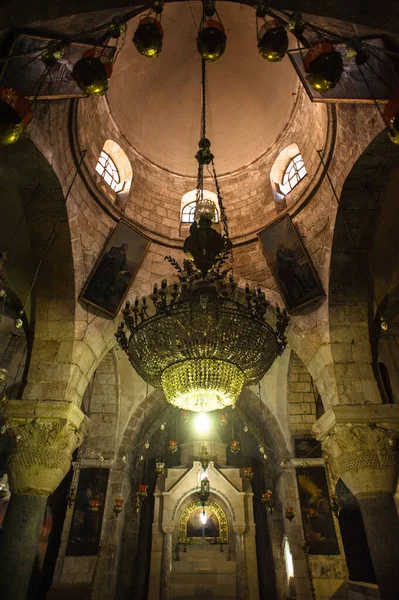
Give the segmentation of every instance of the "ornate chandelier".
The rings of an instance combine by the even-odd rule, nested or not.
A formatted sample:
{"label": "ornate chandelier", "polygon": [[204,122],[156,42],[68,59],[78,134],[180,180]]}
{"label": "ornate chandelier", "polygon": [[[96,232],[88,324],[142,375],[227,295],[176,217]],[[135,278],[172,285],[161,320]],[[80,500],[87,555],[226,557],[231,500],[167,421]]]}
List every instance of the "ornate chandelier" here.
{"label": "ornate chandelier", "polygon": [[[222,269],[230,254],[232,246],[228,233],[228,226],[209,142],[206,137],[205,104],[205,61],[202,59],[202,134],[196,158],[198,162],[198,176],[195,220],[190,228],[190,234],[183,246],[189,260],[185,259],[182,267],[171,257],[165,257],[177,270],[179,281],[169,285],[164,279],[160,289],[156,284],[149,298],[136,299],[132,306],[128,301],[122,313],[124,318],[115,335],[120,346],[125,351],[138,374],[151,386],[163,389],[167,401],[178,408],[204,412],[234,406],[243,388],[258,383],[286,345],[285,331],[289,318],[285,310],[269,309],[270,304],[262,290],[239,289],[229,268]],[[203,165],[212,165],[224,235],[212,228],[215,212],[215,204],[203,196]]]}

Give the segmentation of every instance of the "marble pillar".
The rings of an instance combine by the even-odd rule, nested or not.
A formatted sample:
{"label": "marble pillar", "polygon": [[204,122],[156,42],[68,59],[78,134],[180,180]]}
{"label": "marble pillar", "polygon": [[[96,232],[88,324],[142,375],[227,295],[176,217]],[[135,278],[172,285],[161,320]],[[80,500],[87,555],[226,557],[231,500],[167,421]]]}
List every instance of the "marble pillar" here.
{"label": "marble pillar", "polygon": [[171,588],[171,578],[173,553],[173,535],[174,527],[164,527],[163,529],[164,533],[162,563],[161,590],[161,596],[162,600],[169,600],[170,596]]}
{"label": "marble pillar", "polygon": [[69,470],[73,451],[82,443],[89,421],[76,405],[57,402],[7,401],[4,408],[6,425],[12,442],[12,447],[9,459],[8,472],[11,494],[10,502],[0,534],[0,598],[8,598],[14,600],[25,600],[36,554],[37,546],[48,495],[56,489]]}
{"label": "marble pillar", "polygon": [[235,534],[235,546],[237,565],[237,596],[238,600],[248,600],[247,579],[247,572],[246,565],[245,550],[244,537],[245,527],[237,526],[233,525],[233,529]]}
{"label": "marble pillar", "polygon": [[398,443],[399,425],[399,405],[367,405],[365,406],[337,406],[329,409],[317,422],[314,427],[318,439],[322,440],[324,452],[330,460],[336,480],[340,477],[357,499],[361,510],[371,556],[382,600],[394,600],[398,597],[399,583],[399,519],[394,500],[394,495],[397,486],[399,469]]}

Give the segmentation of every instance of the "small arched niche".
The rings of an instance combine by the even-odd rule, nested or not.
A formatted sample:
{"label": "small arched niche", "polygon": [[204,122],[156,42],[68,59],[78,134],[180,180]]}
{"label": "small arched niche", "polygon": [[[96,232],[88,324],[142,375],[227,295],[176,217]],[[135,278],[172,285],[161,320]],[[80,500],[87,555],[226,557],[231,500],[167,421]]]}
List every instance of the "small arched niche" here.
{"label": "small arched niche", "polygon": [[121,147],[117,143],[109,139],[105,142],[99,157],[95,168],[101,187],[116,204],[119,204],[118,199],[119,196],[125,197],[129,193],[132,179],[132,168],[129,159]]}
{"label": "small arched niche", "polygon": [[224,511],[219,504],[214,501],[207,501],[204,506],[198,498],[188,503],[180,515],[178,535],[179,542],[184,542],[189,540],[195,543],[204,540],[217,540],[218,543],[228,543],[228,522]]}
{"label": "small arched niche", "polygon": [[270,174],[270,178],[273,195],[276,205],[277,211],[280,212],[287,207],[287,197],[301,182],[306,177],[307,171],[299,148],[296,143],[292,143],[280,152],[271,169]]}

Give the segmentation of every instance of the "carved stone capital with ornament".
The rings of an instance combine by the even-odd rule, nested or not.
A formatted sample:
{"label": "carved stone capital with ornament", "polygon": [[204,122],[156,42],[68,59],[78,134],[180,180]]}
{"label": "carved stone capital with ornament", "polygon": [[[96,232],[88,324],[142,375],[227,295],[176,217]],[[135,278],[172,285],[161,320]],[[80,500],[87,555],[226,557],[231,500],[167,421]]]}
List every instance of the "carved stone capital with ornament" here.
{"label": "carved stone capital with ornament", "polygon": [[75,449],[80,446],[88,429],[90,421],[75,404],[56,402],[39,402],[10,400],[4,403],[4,412],[5,426],[12,441],[8,470],[11,491],[19,495],[41,496],[50,494],[56,489],[70,469],[72,454]]}
{"label": "carved stone capital with ornament", "polygon": [[318,440],[321,440],[326,459],[330,461],[335,478],[340,478],[357,497],[376,495],[382,493],[395,493],[399,469],[398,439],[399,435],[399,405],[374,405],[351,405],[333,406],[314,424],[313,429]]}

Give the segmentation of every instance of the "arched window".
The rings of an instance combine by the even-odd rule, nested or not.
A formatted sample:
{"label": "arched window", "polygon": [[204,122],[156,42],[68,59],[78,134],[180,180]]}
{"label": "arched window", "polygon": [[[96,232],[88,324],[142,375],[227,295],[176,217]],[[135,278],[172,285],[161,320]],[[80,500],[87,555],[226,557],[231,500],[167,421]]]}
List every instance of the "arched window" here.
{"label": "arched window", "polygon": [[[196,198],[197,190],[193,190],[183,195],[181,205],[181,223],[186,224],[193,223],[195,218],[196,202]],[[215,205],[215,223],[219,223],[218,202],[217,195],[214,193],[204,189],[203,193],[203,197],[212,201]]]}
{"label": "arched window", "polygon": [[281,183],[279,183],[279,188],[281,192],[286,196],[307,174],[303,159],[300,153],[291,159],[286,168]]}
{"label": "arched window", "polygon": [[283,202],[285,198],[303,179],[307,173],[298,145],[293,143],[280,152],[272,167],[270,174],[270,179],[276,203]]}
{"label": "arched window", "polygon": [[100,176],[114,192],[119,193],[129,191],[132,175],[132,171],[130,163],[125,153],[117,143],[111,140],[107,140],[102,150],[95,169]]}
{"label": "arched window", "polygon": [[99,174],[112,189],[116,192],[122,191],[123,187],[123,183],[121,183],[118,169],[110,156],[104,151],[102,151],[99,158],[98,162],[96,166],[96,170]]}

